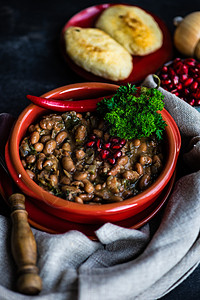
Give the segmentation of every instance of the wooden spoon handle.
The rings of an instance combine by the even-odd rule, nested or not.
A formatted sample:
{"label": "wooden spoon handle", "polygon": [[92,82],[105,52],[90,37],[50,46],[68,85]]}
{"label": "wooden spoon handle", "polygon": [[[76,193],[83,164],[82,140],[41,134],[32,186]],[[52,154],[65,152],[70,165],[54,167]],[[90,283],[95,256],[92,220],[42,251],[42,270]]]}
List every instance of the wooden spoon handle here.
{"label": "wooden spoon handle", "polygon": [[42,287],[42,281],[38,273],[38,269],[36,265],[37,257],[37,249],[36,242],[28,222],[27,213],[25,209],[25,199],[24,195],[18,193],[14,193],[9,198],[9,202],[12,211],[11,216],[12,222],[13,224],[12,228],[11,243],[11,247],[13,256],[18,268],[18,274],[17,287],[18,291],[24,294],[31,295],[36,295],[41,291]]}

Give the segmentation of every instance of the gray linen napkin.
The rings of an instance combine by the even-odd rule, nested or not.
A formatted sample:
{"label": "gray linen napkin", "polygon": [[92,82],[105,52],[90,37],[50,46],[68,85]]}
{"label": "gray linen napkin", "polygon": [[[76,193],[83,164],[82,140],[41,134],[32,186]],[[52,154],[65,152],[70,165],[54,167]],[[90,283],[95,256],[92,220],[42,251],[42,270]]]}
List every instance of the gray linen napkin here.
{"label": "gray linen napkin", "polygon": [[[71,231],[65,234],[53,235],[33,229],[38,247],[38,265],[43,282],[43,289],[39,296],[32,297],[21,295],[15,292],[14,285],[16,272],[9,249],[10,221],[1,215],[0,220],[0,274],[5,274],[0,276],[0,299],[10,300],[15,299],[22,300],[26,299],[47,300],[55,299],[60,300],[74,299],[85,300],[130,300],[148,300],[160,298],[182,282],[196,267],[200,261],[200,240],[199,236],[200,220],[200,114],[193,108],[175,96],[160,88],[165,96],[165,107],[174,118],[181,132],[184,152],[181,153],[181,165],[184,175],[177,182],[165,209],[160,223],[154,229],[152,234],[152,228],[153,220],[139,230],[127,229],[108,223],[104,225],[96,232],[99,242],[92,241],[78,231]],[[156,85],[151,75],[146,78],[144,85],[151,87]]]}

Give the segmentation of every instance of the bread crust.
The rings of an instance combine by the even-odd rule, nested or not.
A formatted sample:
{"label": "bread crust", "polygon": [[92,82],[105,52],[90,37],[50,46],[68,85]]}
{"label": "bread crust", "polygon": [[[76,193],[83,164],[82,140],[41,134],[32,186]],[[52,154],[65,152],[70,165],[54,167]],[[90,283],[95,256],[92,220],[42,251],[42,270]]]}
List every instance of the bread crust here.
{"label": "bread crust", "polygon": [[126,48],[128,52],[132,55],[146,55],[151,53],[159,49],[162,45],[163,41],[163,37],[162,32],[157,23],[151,15],[147,13],[142,9],[138,7],[134,6],[122,5],[115,5],[106,9],[102,12],[95,25],[95,27],[102,30],[108,34],[119,43]]}
{"label": "bread crust", "polygon": [[65,31],[64,35],[66,51],[68,55],[77,65],[90,72],[98,76],[114,81],[119,81],[128,78],[133,68],[132,57],[125,48],[113,39],[107,34],[101,30],[96,28],[84,28],[72,26]]}

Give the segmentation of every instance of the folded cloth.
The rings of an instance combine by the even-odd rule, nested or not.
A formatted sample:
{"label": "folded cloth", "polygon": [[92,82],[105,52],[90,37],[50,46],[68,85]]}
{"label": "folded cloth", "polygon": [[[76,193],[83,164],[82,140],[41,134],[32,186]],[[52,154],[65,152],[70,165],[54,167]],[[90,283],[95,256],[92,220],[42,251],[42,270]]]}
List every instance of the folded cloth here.
{"label": "folded cloth", "polygon": [[[164,96],[165,107],[176,121],[181,133],[183,148],[180,158],[180,166],[184,173],[177,181],[159,222],[154,219],[138,230],[132,229],[127,229],[108,223],[97,230],[98,242],[92,241],[83,234],[77,231],[71,231],[59,235],[45,233],[33,228],[38,247],[38,265],[43,282],[43,289],[39,296],[30,297],[18,294],[14,288],[16,270],[9,250],[10,220],[1,215],[0,222],[0,273],[5,275],[0,277],[0,299],[10,300],[15,299],[21,300],[25,299],[48,300],[54,299],[61,300],[73,299],[86,300],[134,300],[148,300],[160,298],[181,283],[196,268],[200,261],[200,239],[199,235],[200,223],[200,128],[200,114],[194,108],[170,93],[160,88]],[[157,86],[150,74],[143,84],[151,88]]]}

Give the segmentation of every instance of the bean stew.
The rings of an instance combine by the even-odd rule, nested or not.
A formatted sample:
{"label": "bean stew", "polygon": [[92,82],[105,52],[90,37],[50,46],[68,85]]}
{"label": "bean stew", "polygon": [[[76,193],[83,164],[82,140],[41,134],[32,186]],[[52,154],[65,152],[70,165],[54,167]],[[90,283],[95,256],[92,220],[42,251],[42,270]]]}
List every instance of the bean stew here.
{"label": "bean stew", "polygon": [[158,141],[155,135],[146,138],[127,140],[109,135],[109,131],[108,124],[95,113],[88,112],[81,114],[71,110],[70,112],[49,114],[41,117],[36,123],[29,126],[27,136],[21,141],[20,148],[20,155],[23,166],[30,177],[40,186],[51,193],[64,199],[82,204],[104,204],[114,202],[119,202],[138,194],[147,188],[153,183],[160,173],[163,167],[164,161],[163,147],[162,142]]}

